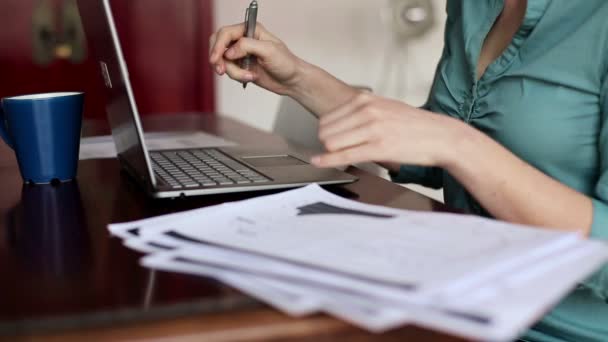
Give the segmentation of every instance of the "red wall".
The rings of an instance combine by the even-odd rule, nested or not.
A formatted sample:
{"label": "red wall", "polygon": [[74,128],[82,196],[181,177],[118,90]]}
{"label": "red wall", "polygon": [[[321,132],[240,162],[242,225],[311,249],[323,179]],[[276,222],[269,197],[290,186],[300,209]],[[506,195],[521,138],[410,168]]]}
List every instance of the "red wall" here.
{"label": "red wall", "polygon": [[[213,74],[207,64],[208,38],[213,27],[211,0],[112,0],[121,38],[140,111],[144,114],[192,111],[213,112],[215,108]],[[87,117],[105,118],[103,99],[103,84],[98,72],[97,63],[89,59],[84,63],[76,64],[60,59],[47,66],[38,66],[32,60],[32,12],[38,0],[1,0],[0,10],[0,97],[48,91],[84,91],[88,94],[85,112]],[[62,0],[52,0],[57,10]]]}

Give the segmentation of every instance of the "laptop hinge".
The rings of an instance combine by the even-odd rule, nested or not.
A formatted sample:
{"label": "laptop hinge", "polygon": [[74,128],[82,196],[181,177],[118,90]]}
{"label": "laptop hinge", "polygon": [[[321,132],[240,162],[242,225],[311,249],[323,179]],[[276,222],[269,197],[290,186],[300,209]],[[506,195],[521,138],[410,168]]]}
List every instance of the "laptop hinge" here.
{"label": "laptop hinge", "polygon": [[[145,176],[138,174],[135,169],[131,166],[127,159],[123,157],[119,153],[118,159],[122,168],[126,171],[128,175],[132,178],[142,187],[149,193],[155,193],[156,189],[152,185]],[[150,177],[156,177],[153,173]]]}

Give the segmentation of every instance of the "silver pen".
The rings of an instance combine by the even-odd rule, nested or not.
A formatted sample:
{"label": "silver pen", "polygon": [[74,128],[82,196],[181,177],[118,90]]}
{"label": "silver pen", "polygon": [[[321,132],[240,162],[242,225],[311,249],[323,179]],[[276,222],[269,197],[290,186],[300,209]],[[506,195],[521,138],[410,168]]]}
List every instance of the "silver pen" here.
{"label": "silver pen", "polygon": [[[257,22],[258,9],[258,5],[257,0],[253,0],[246,11],[245,18],[245,36],[248,38],[255,38],[255,34]],[[241,66],[244,70],[250,71],[252,65],[254,61],[254,56],[248,55],[242,59]],[[246,89],[248,82],[243,82],[243,88]]]}

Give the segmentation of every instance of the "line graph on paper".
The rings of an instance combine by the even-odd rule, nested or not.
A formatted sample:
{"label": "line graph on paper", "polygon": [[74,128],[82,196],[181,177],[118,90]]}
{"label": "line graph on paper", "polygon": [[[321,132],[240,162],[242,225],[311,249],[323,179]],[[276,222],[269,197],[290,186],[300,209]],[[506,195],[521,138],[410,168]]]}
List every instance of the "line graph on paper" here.
{"label": "line graph on paper", "polygon": [[394,215],[382,214],[375,213],[368,211],[357,210],[345,208],[325,203],[326,202],[317,202],[303,206],[297,208],[299,212],[297,216],[325,215],[331,214],[332,215],[350,215],[366,217],[377,218],[394,218]]}

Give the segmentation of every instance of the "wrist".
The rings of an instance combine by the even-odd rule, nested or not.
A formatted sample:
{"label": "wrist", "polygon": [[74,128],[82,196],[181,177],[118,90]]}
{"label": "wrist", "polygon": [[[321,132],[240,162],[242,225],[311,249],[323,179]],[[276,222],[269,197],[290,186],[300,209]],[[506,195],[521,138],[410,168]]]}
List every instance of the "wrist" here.
{"label": "wrist", "polygon": [[442,142],[438,156],[438,166],[448,171],[458,169],[464,164],[468,164],[468,156],[476,155],[476,148],[482,144],[483,135],[477,130],[471,126],[459,120],[448,117],[443,117],[449,122],[445,125],[447,130],[442,136]]}
{"label": "wrist", "polygon": [[321,116],[334,110],[354,98],[359,92],[361,91],[344,83],[322,69],[298,58],[295,69],[294,76],[286,86],[284,95],[291,97],[317,116]]}
{"label": "wrist", "polygon": [[303,97],[306,92],[306,89],[310,87],[306,85],[309,83],[309,79],[314,72],[314,66],[301,59],[296,57],[295,66],[294,68],[295,70],[292,78],[285,83],[285,95],[297,99]]}

